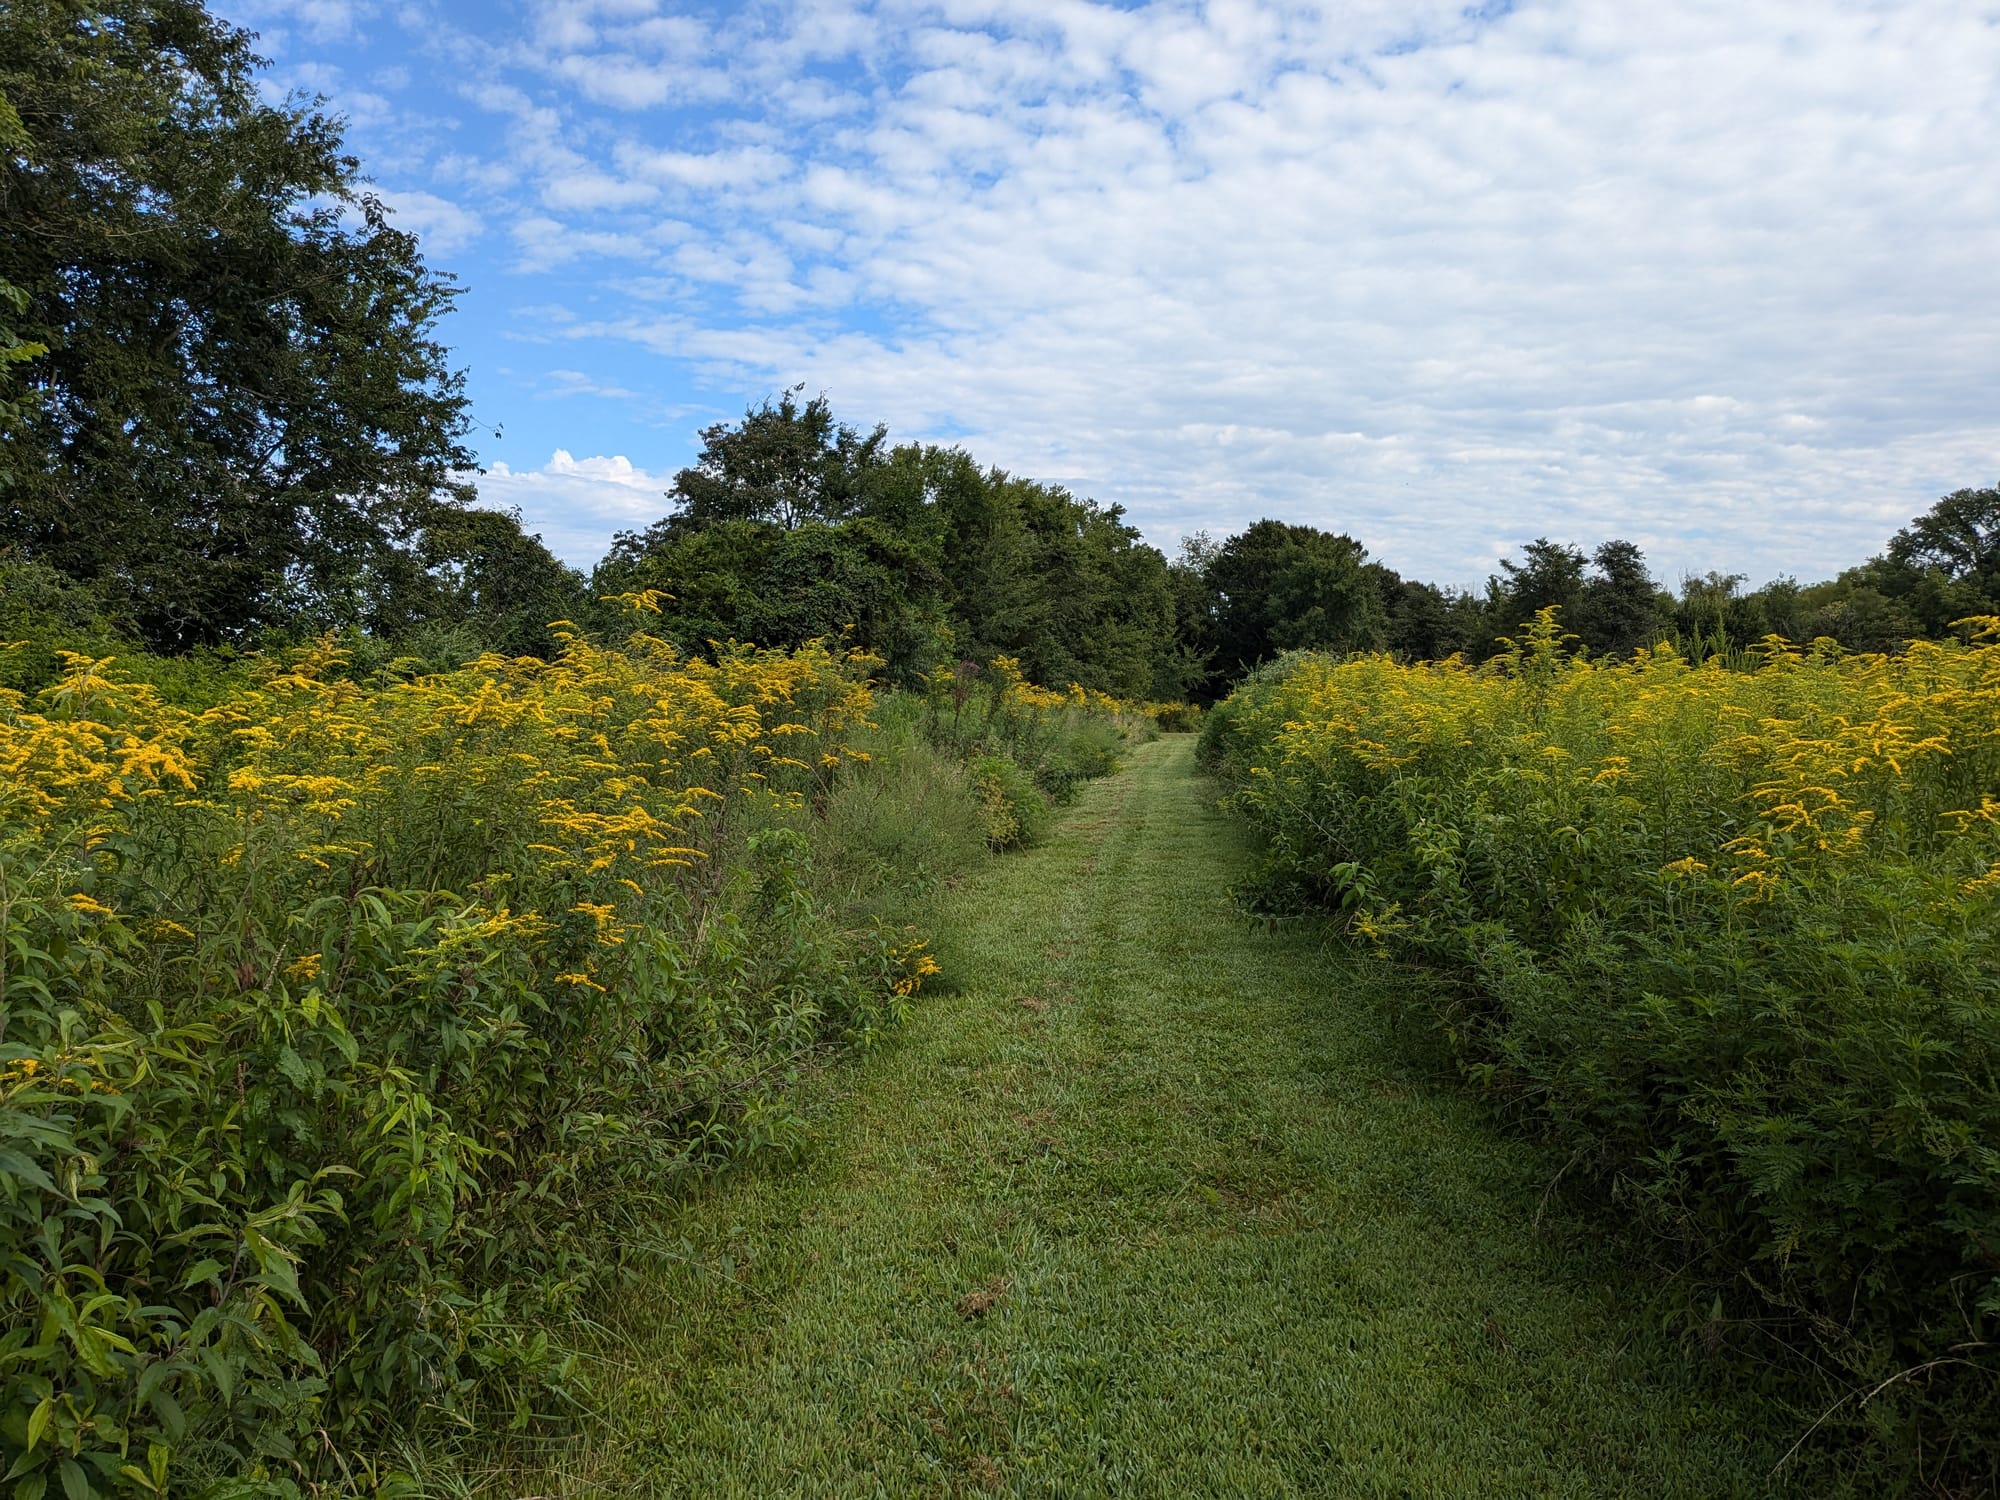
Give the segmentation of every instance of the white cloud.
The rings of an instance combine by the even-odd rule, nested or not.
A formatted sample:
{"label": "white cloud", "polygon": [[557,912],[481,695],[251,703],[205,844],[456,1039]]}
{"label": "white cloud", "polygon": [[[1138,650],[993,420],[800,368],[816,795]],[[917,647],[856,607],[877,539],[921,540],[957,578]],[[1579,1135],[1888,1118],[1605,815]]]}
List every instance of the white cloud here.
{"label": "white cloud", "polygon": [[466,247],[483,234],[484,222],[478,214],[454,202],[425,191],[404,189],[394,190],[378,189],[378,194],[390,209],[396,227],[417,234],[426,253],[433,257],[450,254]]}
{"label": "white cloud", "polygon": [[[547,385],[541,394],[550,398],[561,398],[579,396],[602,399],[627,400],[642,400],[641,393],[625,387],[600,380],[584,372],[566,369],[554,369],[547,372]],[[568,459],[567,454],[559,450],[558,459]],[[587,459],[586,463],[599,462]]]}
{"label": "white cloud", "polygon": [[274,44],[288,40],[295,30],[318,44],[353,36],[360,23],[372,16],[378,7],[369,0],[246,0],[232,7],[232,20],[257,28],[267,42]]}
{"label": "white cloud", "polygon": [[586,170],[551,178],[542,189],[542,202],[555,210],[591,210],[632,206],[649,202],[658,196],[658,188],[652,185],[618,178],[604,172]]}
{"label": "white cloud", "polygon": [[2000,353],[1985,315],[2000,296],[2000,14],[1990,0],[1700,0],[1669,7],[1558,0],[1467,8],[1463,0],[877,0],[771,0],[700,17],[655,0],[537,0],[521,35],[463,49],[465,87],[500,125],[497,145],[458,141],[435,182],[508,227],[520,271],[568,283],[533,298],[586,310],[539,327],[586,376],[623,389],[694,380],[724,387],[723,406],[802,378],[856,421],[888,420],[900,436],[951,431],[982,457],[1122,503],[1158,537],[1274,514],[1352,529],[1406,571],[1469,581],[1490,565],[1496,538],[1633,536],[1661,566],[1821,574],[1864,556],[1938,492],[2000,476]]}
{"label": "white cloud", "polygon": [[766,147],[752,146],[705,152],[693,152],[651,149],[629,142],[620,142],[617,149],[619,163],[626,172],[683,187],[699,189],[734,188],[768,183],[790,175],[791,160],[782,152]]}
{"label": "white cloud", "polygon": [[577,229],[544,215],[535,215],[520,220],[510,230],[520,253],[515,269],[526,272],[546,271],[582,257],[631,258],[647,254],[648,248],[644,240],[637,235]]}
{"label": "white cloud", "polygon": [[475,480],[481,503],[497,509],[520,509],[530,531],[537,531],[556,556],[586,570],[601,558],[614,531],[643,529],[667,513],[666,490],[671,479],[639,469],[625,455],[577,457],[559,448],[542,468],[518,471],[498,462]]}

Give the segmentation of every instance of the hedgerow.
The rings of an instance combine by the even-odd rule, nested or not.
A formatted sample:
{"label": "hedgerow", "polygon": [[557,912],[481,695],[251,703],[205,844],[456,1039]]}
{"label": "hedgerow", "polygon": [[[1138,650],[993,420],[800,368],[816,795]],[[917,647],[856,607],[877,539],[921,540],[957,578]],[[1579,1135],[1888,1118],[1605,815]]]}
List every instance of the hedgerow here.
{"label": "hedgerow", "polygon": [[1485,667],[1298,654],[1263,669],[1209,717],[1201,748],[1268,845],[1268,896],[1337,908],[1359,936],[1428,969],[1436,1017],[1471,1077],[1539,1119],[1648,1224],[1718,1277],[1726,1303],[1790,1340],[1832,1377],[1830,1429],[1861,1422],[1925,1465],[1993,1478],[2000,1454],[2000,650],[2000,621],[1974,621],[1971,642],[1917,642],[1893,657],[1766,641],[1753,670],[1686,662],[1664,646],[1618,662],[1570,655],[1550,611]]}

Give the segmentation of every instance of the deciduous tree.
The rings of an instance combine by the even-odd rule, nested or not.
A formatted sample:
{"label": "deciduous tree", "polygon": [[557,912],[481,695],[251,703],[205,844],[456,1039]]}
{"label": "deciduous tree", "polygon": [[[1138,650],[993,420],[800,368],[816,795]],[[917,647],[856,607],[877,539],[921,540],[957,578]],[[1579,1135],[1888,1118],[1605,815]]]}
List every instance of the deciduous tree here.
{"label": "deciduous tree", "polygon": [[13,142],[0,155],[0,277],[27,295],[12,333],[49,351],[26,367],[31,403],[6,427],[0,465],[14,476],[0,500],[0,543],[105,590],[162,646],[244,637],[277,620],[332,618],[383,552],[411,544],[439,505],[468,497],[465,395],[435,329],[455,293],[364,187],[339,125],[310,101],[266,102],[248,34],[213,18],[197,0],[9,0],[0,7],[0,96]]}

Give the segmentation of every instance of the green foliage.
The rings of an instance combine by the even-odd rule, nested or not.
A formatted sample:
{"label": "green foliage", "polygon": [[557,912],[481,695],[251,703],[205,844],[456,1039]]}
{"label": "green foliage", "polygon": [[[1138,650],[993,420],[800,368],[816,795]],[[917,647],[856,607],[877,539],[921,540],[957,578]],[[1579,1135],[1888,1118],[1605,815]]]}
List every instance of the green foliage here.
{"label": "green foliage", "polygon": [[755,520],[729,521],[691,529],[664,522],[641,538],[623,535],[595,575],[599,593],[652,588],[664,594],[661,629],[689,651],[706,650],[712,642],[743,640],[788,647],[823,637],[843,637],[882,659],[890,681],[911,682],[940,660],[949,643],[939,572],[925,550],[870,518],[835,526],[812,520],[790,529]]}
{"label": "green foliage", "polygon": [[983,813],[985,840],[997,850],[1037,843],[1049,826],[1051,806],[1070,802],[1083,782],[1117,772],[1124,749],[1133,741],[1155,737],[1155,726],[1144,710],[1073,685],[1068,693],[1051,692],[1025,680],[1018,662],[1002,655],[986,669],[968,661],[924,679],[921,693],[904,696],[917,706],[914,725],[929,743],[968,763]]}
{"label": "green foliage", "polygon": [[391,1441],[437,1420],[521,1425],[562,1398],[567,1360],[545,1331],[626,1265],[654,1252],[659,1207],[692,1182],[801,1137],[792,1091],[799,1069],[828,1047],[864,1045],[895,1023],[933,964],[907,935],[841,918],[816,891],[813,808],[836,791],[868,699],[848,664],[820,649],[689,662],[643,634],[617,654],[571,636],[552,664],[489,656],[445,676],[356,683],[330,648],[271,662],[199,715],[77,657],[35,703],[0,693],[0,1360],[0,1458],[28,1493],[157,1492],[228,1474],[264,1493],[396,1488],[381,1455]]}
{"label": "green foliage", "polygon": [[1578,548],[1540,538],[1524,546],[1522,560],[1505,559],[1481,596],[1404,578],[1382,563],[1367,562],[1365,548],[1348,536],[1265,519],[1219,544],[1197,537],[1174,572],[1179,628],[1191,656],[1206,668],[1191,679],[1204,699],[1218,698],[1244,673],[1290,650],[1315,649],[1338,653],[1386,649],[1408,660],[1487,659],[1501,649],[1501,638],[1545,607],[1562,607],[1592,651],[1621,655],[1656,642],[1668,629],[1660,595],[1636,544],[1608,541],[1588,557]]}
{"label": "green foliage", "polygon": [[1366,566],[1366,549],[1350,537],[1266,519],[1199,555],[1200,600],[1196,621],[1198,653],[1215,669],[1214,688],[1283,650],[1308,646],[1339,651],[1370,649],[1383,645],[1386,626],[1381,588]]}
{"label": "green foliage", "polygon": [[1681,598],[1670,611],[1674,640],[1683,653],[1699,659],[1710,654],[1739,655],[1772,632],[1797,640],[1830,639],[1853,651],[1892,652],[1911,639],[1944,639],[1954,634],[1954,622],[2000,611],[2000,491],[1962,489],[1946,496],[1892,537],[1884,553],[1821,583],[1803,585],[1788,577],[1745,591],[1743,576],[1713,572],[1684,580]]}
{"label": "green foliage", "polygon": [[1890,563],[1922,573],[1934,572],[1950,583],[1969,587],[1980,601],[2000,599],[2000,487],[1980,490],[1962,489],[1943,497],[1927,512],[1895,535],[1886,551]]}
{"label": "green foliage", "polygon": [[1035,782],[1058,806],[1073,802],[1082,783],[1116,773],[1119,769],[1131,735],[1111,718],[1091,717],[1076,725],[1045,757],[1035,773]]}
{"label": "green foliage", "polygon": [[921,904],[977,866],[987,850],[986,812],[968,767],[960,756],[933,744],[923,732],[921,700],[907,693],[879,699],[874,715],[876,726],[852,737],[870,759],[850,770],[824,800],[816,842],[815,884],[853,910]]}
{"label": "green foliage", "polygon": [[1753,671],[1715,656],[1699,669],[1669,650],[1602,665],[1569,656],[1551,610],[1486,668],[1295,655],[1261,671],[1209,717],[1200,747],[1268,843],[1267,897],[1343,911],[1356,932],[1434,970],[1436,1019],[1474,1080],[1533,1116],[1619,1199],[1714,1277],[1726,1304],[1817,1348],[1842,1403],[1835,1424],[1989,1485],[2000,1475],[2000,1260],[2000,1088],[1999,801],[1997,645],[1920,644],[1898,656],[1845,657],[1828,642],[1806,654],[1767,641]]}
{"label": "green foliage", "polygon": [[839,633],[884,661],[890,681],[909,687],[949,660],[1014,656],[1032,681],[1088,687],[1128,698],[1178,697],[1189,675],[1174,633],[1174,604],[1164,560],[1113,507],[1104,508],[1055,488],[980,468],[963,452],[909,444],[887,449],[880,427],[866,438],[835,421],[823,396],[801,407],[790,393],[748,411],[739,424],[709,427],[698,462],[675,477],[674,512],[642,533],[620,533],[593,580],[600,595],[652,589],[667,595],[662,629],[691,650],[734,638],[778,645]]}
{"label": "green foliage", "polygon": [[[4,493],[11,481],[9,437],[27,416],[29,407],[15,391],[19,367],[48,352],[45,345],[20,338],[12,325],[28,304],[27,293],[0,278],[0,493]],[[4,99],[0,97],[0,150],[17,144],[9,125],[17,126]]]}
{"label": "green foliage", "polygon": [[1503,560],[1492,590],[1497,600],[1504,601],[1502,607],[1525,622],[1547,607],[1561,609],[1566,619],[1574,617],[1583,592],[1587,561],[1581,549],[1540,537],[1522,547],[1523,561]]}
{"label": "green foliage", "polygon": [[987,844],[995,850],[1029,847],[1042,841],[1051,825],[1051,804],[1034,777],[1006,754],[986,754],[973,759],[970,769],[980,800]]}
{"label": "green foliage", "polygon": [[1692,662],[1715,657],[1742,665],[1767,634],[1805,641],[1824,637],[1855,651],[1894,651],[1909,639],[1946,639],[1959,619],[2000,611],[2000,491],[1963,489],[1948,496],[1892,539],[1886,553],[1827,582],[1808,586],[1783,577],[1750,592],[1742,575],[1715,572],[1683,578],[1677,598],[1658,586],[1637,544],[1612,539],[1589,551],[1544,537],[1529,542],[1475,593],[1403,578],[1384,564],[1366,562],[1358,543],[1315,528],[1263,520],[1221,544],[1199,534],[1170,571],[1177,634],[1202,701],[1222,695],[1235,678],[1292,648],[1341,652],[1387,649],[1406,661],[1491,660],[1544,608],[1558,608],[1580,647],[1597,656],[1624,657],[1667,640]]}
{"label": "green foliage", "polygon": [[136,638],[136,628],[114,616],[101,591],[72,581],[43,564],[23,562],[0,553],[0,688],[31,696],[57,683],[64,673],[67,652],[116,661],[121,677],[153,687],[167,703],[183,708],[205,709],[248,685],[246,662],[226,651],[197,650],[174,656],[151,655]]}
{"label": "green foliage", "polygon": [[959,986],[947,1002],[921,1007],[892,1049],[829,1084],[828,1132],[796,1170],[743,1174],[676,1218],[690,1250],[601,1306],[592,1417],[564,1444],[476,1437],[436,1490],[509,1496],[1373,1497],[1751,1500],[1780,1490],[1824,1500],[1890,1493],[1843,1459],[1825,1483],[1771,1468],[1810,1419],[1730,1388],[1701,1349],[1645,1313],[1649,1279],[1628,1244],[1548,1190],[1565,1156],[1507,1136],[1467,1100],[1415,1069],[1387,1009],[1397,978],[1305,924],[1245,923],[1227,895],[1250,861],[1181,741],[1135,751],[1128,775],[1090,789],[1085,812],[1040,850],[988,861],[937,910]]}
{"label": "green foliage", "polygon": [[8,142],[0,156],[0,279],[26,296],[6,331],[11,360],[35,344],[47,351],[24,366],[29,400],[11,405],[0,438],[0,469],[9,475],[0,542],[79,581],[101,582],[149,641],[168,648],[233,640],[302,615],[322,625],[355,619],[381,563],[466,496],[464,389],[434,334],[455,288],[423,265],[413,236],[393,228],[343,149],[337,123],[300,101],[264,102],[248,35],[213,18],[197,0],[19,0],[0,9],[0,99]]}
{"label": "green foliage", "polygon": [[1595,653],[1624,658],[1640,648],[1653,646],[1665,638],[1661,591],[1651,576],[1640,548],[1629,541],[1613,540],[1598,546],[1592,557],[1594,572],[1587,576],[1578,595],[1575,617],[1578,635]]}
{"label": "green foliage", "polygon": [[887,428],[878,425],[865,439],[852,427],[837,423],[823,393],[801,407],[795,399],[802,387],[794,387],[748,411],[740,424],[715,423],[702,431],[703,450],[695,465],[677,473],[671,493],[678,504],[674,521],[682,531],[733,522],[761,522],[788,530],[809,522],[838,523],[859,513],[870,471],[879,465]]}
{"label": "green foliage", "polygon": [[[537,536],[525,532],[518,512],[440,505],[427,511],[421,531],[404,546],[382,554],[362,583],[362,597],[349,615],[377,639],[396,643],[400,654],[415,654],[412,644],[426,632],[452,631],[468,637],[473,647],[444,665],[456,666],[488,649],[509,656],[551,657],[558,646],[552,622],[578,619],[590,611],[584,577],[555,558]],[[770,643],[796,647],[813,636]]]}

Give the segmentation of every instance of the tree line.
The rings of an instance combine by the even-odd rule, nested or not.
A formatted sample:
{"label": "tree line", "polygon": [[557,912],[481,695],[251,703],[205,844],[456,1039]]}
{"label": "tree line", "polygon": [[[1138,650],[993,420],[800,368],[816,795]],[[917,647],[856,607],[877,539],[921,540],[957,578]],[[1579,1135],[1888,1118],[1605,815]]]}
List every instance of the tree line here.
{"label": "tree line", "polygon": [[1219,543],[1200,535],[1188,541],[1173,568],[1187,653],[1204,667],[1195,695],[1214,698],[1242,672],[1289,649],[1385,650],[1407,659],[1489,659],[1543,607],[1556,606],[1561,624],[1581,648],[1601,657],[1666,642],[1695,659],[1742,651],[1773,633],[1801,643],[1830,638],[1851,651],[1886,651],[1910,639],[1941,638],[1967,616],[2000,615],[2000,487],[1951,492],[1889,539],[1883,552],[1820,583],[1781,577],[1752,590],[1745,575],[1716,572],[1686,576],[1671,590],[1654,577],[1638,544],[1614,538],[1589,549],[1543,537],[1529,542],[1478,590],[1444,587],[1400,576],[1348,535],[1266,519]]}
{"label": "tree line", "polygon": [[80,638],[131,638],[158,652],[250,647],[328,630],[441,664],[478,650],[546,653],[557,618],[615,630],[604,596],[655,589],[665,629],[691,652],[732,637],[776,646],[836,634],[882,657],[892,680],[1007,653],[1035,680],[1135,697],[1214,699],[1246,668],[1297,646],[1480,658],[1544,604],[1593,652],[1622,652],[1666,637],[1701,655],[1776,633],[1873,650],[2000,607],[2000,490],[1956,491],[1891,539],[1884,553],[1822,584],[1711,574],[1664,589],[1629,540],[1581,547],[1540,537],[1475,590],[1408,580],[1342,533],[1268,518],[1220,541],[1197,535],[1170,561],[1113,507],[981,463],[960,448],[903,442],[838,421],[826,397],[789,389],[701,432],[700,456],[674,478],[656,525],[619,536],[589,574],[560,562],[514,515],[476,506],[466,385],[439,331],[459,289],[394,225],[318,100],[264,98],[250,35],[211,16],[199,0],[10,0],[0,8],[0,626],[17,639],[58,628]]}

